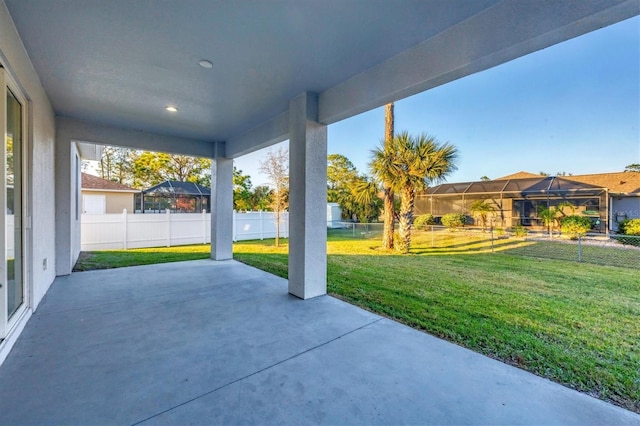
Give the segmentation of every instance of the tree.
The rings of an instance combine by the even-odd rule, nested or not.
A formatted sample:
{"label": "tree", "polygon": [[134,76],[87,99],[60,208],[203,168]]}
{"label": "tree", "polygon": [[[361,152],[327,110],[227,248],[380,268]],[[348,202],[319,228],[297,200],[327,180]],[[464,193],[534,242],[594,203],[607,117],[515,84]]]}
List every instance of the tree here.
{"label": "tree", "polygon": [[272,196],[272,191],[268,186],[264,185],[259,185],[252,190],[251,197],[251,202],[252,210],[266,210],[270,208]]}
{"label": "tree", "polygon": [[128,185],[137,188],[147,188],[167,180],[188,181],[209,187],[211,183],[210,169],[212,164],[209,159],[164,153],[141,151],[125,148],[106,146],[103,150],[99,165],[100,176],[104,179]]}
{"label": "tree", "polygon": [[481,177],[480,180],[483,181],[488,181],[492,180],[487,176],[485,175]]}
{"label": "tree", "polygon": [[640,172],[640,163],[634,163],[627,165],[624,170],[624,172]]}
{"label": "tree", "polygon": [[237,169],[234,165],[233,172],[233,196],[234,210],[239,211],[244,210],[246,211],[253,210],[252,199],[252,186],[250,176],[242,174],[242,170]]}
{"label": "tree", "polygon": [[[382,184],[383,192],[383,207],[384,221],[382,245],[384,249],[394,249],[394,238],[395,218],[394,193],[393,186],[390,180],[391,176],[383,173],[378,176]],[[385,106],[385,125],[384,146],[387,151],[391,151],[394,137],[394,103],[390,103]],[[382,172],[384,170],[378,169]],[[383,166],[381,163],[379,166]]]}
{"label": "tree", "polygon": [[351,195],[353,198],[356,209],[356,214],[361,222],[369,223],[380,215],[381,201],[378,195],[378,187],[374,181],[365,176],[360,176],[351,186]]}
{"label": "tree", "polygon": [[327,175],[328,190],[338,190],[346,186],[358,177],[357,169],[349,159],[343,155],[339,154],[328,154]]}
{"label": "tree", "polygon": [[469,210],[474,216],[478,218],[481,223],[482,228],[482,232],[485,232],[486,226],[487,221],[490,215],[496,211],[495,207],[487,203],[483,200],[476,200],[470,205]]}
{"label": "tree", "polygon": [[563,201],[554,206],[546,207],[548,206],[540,205],[538,207],[538,216],[542,221],[545,226],[547,226],[550,237],[553,237],[552,232],[556,224],[560,225],[564,217],[567,217],[565,210],[567,207],[570,210],[572,215],[574,215],[576,210],[575,206],[571,202],[567,201]]}
{"label": "tree", "polygon": [[271,207],[275,213],[276,217],[276,233],[275,246],[279,248],[279,243],[281,214],[288,206],[288,191],[289,187],[288,164],[288,151],[280,147],[276,152],[270,151],[264,161],[260,161],[260,172],[264,174],[268,179],[272,192],[271,203]]}
{"label": "tree", "polygon": [[144,151],[138,151],[133,156],[133,185],[139,187],[147,187],[155,185],[168,180],[197,183],[206,186],[210,186],[211,179],[210,175],[211,159],[172,154]]}
{"label": "tree", "polygon": [[132,156],[133,150],[126,148],[108,146],[104,146],[99,164],[100,177],[107,180],[117,182],[121,184],[129,185],[133,185],[132,176]]}
{"label": "tree", "polygon": [[538,216],[542,221],[543,223],[548,229],[549,236],[552,237],[552,233],[554,226],[556,220],[558,215],[558,209],[544,206],[540,205],[538,208]]}
{"label": "tree", "polygon": [[357,206],[352,194],[351,190],[354,183],[358,178],[357,168],[344,156],[339,154],[331,154],[328,156],[327,173],[327,186],[328,184],[327,196],[328,202],[335,202],[340,204],[342,214],[344,218],[351,218],[352,214],[356,214]]}
{"label": "tree", "polygon": [[410,136],[407,132],[403,132],[393,138],[391,144],[384,143],[382,147],[373,150],[373,159],[370,165],[372,173],[377,179],[388,184],[396,192],[401,193],[401,203],[399,217],[399,240],[394,244],[397,251],[407,253],[410,247],[411,233],[416,192],[426,189],[429,184],[442,180],[457,168],[458,149],[449,143],[439,143],[436,138],[423,133],[415,137]]}

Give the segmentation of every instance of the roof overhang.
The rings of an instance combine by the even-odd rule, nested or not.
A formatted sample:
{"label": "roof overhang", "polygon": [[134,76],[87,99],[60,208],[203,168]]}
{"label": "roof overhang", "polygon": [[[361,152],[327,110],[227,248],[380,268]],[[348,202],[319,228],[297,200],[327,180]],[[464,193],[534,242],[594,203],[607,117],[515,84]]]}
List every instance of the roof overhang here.
{"label": "roof overhang", "polygon": [[[98,139],[80,139],[86,142],[117,142],[115,128],[126,136],[154,135],[146,141],[172,152],[187,150],[211,157],[223,151],[203,146],[224,142],[224,156],[235,157],[289,138],[289,101],[304,92],[317,93],[319,123],[330,124],[508,61],[639,14],[640,4],[637,0],[530,1],[512,0],[438,0],[304,1],[293,0],[216,2],[195,0],[189,2],[52,0],[3,0],[58,116],[81,124]],[[205,70],[197,64],[202,59],[212,60],[213,67]],[[164,110],[169,104],[179,107],[175,114]]]}
{"label": "roof overhang", "polygon": [[75,142],[78,149],[80,157],[84,160],[99,161],[102,155],[103,147],[94,143],[84,142]]}

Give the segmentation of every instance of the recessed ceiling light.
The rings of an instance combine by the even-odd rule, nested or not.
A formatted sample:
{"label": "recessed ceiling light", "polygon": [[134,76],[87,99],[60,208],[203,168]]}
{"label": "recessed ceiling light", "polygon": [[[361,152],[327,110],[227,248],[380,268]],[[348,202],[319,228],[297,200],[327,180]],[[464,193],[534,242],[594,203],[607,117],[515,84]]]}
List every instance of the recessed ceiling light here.
{"label": "recessed ceiling light", "polygon": [[178,108],[174,106],[170,105],[168,105],[164,108],[168,111],[171,112],[177,112],[178,110]]}
{"label": "recessed ceiling light", "polygon": [[209,69],[213,67],[213,65],[211,61],[204,59],[199,61],[199,64],[202,68]]}

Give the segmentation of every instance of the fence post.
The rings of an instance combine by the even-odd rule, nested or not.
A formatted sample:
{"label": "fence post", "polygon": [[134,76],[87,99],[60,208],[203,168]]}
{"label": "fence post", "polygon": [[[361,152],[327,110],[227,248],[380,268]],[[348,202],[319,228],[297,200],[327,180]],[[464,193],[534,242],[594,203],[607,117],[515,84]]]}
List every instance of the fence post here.
{"label": "fence post", "polygon": [[207,245],[206,244],[207,234],[206,232],[207,230],[206,223],[206,209],[202,209],[202,220],[203,238],[203,244]]}
{"label": "fence post", "polygon": [[[237,212],[238,211],[234,210],[233,211],[232,218],[233,216],[232,225],[232,229],[233,241],[236,242],[237,240],[237,223],[236,225],[237,217]],[[212,211],[212,215],[214,214]],[[213,221],[213,216],[212,219]]]}
{"label": "fence post", "polygon": [[169,247],[171,247],[171,219],[170,210],[168,209],[165,210],[166,214],[167,232],[167,242],[166,246]]}
{"label": "fence post", "polygon": [[284,228],[284,232],[285,238],[289,238],[289,213],[290,212],[287,211],[283,212],[284,222],[285,227]]}
{"label": "fence post", "polygon": [[263,211],[261,210],[259,210],[259,214],[260,232],[260,240],[263,240],[264,238],[264,234],[263,236],[264,230],[263,221],[264,223]]}
{"label": "fence post", "polygon": [[127,229],[127,209],[123,209],[123,214],[122,212],[123,218],[123,246],[124,250],[128,250],[127,238],[128,240]]}
{"label": "fence post", "polygon": [[581,262],[582,260],[582,250],[581,243],[582,239],[581,235],[578,235],[578,262]]}

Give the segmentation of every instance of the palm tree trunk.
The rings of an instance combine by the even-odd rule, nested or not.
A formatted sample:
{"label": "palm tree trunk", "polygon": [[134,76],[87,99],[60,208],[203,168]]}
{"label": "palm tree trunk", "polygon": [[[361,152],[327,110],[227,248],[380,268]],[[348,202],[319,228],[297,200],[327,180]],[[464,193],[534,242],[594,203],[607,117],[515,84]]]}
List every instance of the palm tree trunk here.
{"label": "palm tree trunk", "polygon": [[405,187],[402,192],[402,196],[399,219],[399,240],[396,244],[396,251],[403,253],[408,253],[411,245],[411,234],[413,223],[413,214],[415,199],[415,192],[413,187]]}
{"label": "palm tree trunk", "polygon": [[384,210],[383,215],[384,219],[383,242],[383,248],[388,249],[394,249],[394,230],[395,226],[394,203],[394,194],[392,188],[384,188]]}
{"label": "palm tree trunk", "polygon": [[[395,226],[394,205],[394,191],[387,183],[383,183],[384,195],[384,218],[383,239],[382,244],[384,249],[394,249],[394,230]],[[385,104],[385,144],[388,148],[394,136],[394,103]]]}

